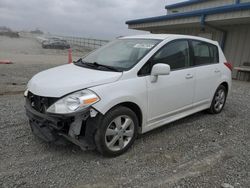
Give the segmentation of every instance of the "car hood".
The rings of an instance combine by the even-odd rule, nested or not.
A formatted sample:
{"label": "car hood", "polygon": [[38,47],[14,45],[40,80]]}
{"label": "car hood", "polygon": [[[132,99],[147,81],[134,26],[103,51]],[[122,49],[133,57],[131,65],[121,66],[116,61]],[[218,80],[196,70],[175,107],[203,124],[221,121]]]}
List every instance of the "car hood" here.
{"label": "car hood", "polygon": [[122,72],[117,72],[103,71],[85,68],[83,67],[77,66],[73,64],[65,65],[49,69],[41,72],[35,75],[29,82],[27,87],[29,91],[36,95],[48,97],[60,97],[75,91],[95,86],[109,83],[117,81],[122,75]]}

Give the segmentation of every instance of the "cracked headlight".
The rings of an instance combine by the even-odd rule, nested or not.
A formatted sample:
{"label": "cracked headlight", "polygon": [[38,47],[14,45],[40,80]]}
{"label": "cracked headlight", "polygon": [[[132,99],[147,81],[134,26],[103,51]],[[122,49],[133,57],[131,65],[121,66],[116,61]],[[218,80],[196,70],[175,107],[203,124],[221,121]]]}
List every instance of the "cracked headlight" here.
{"label": "cracked headlight", "polygon": [[76,112],[86,108],[92,105],[100,100],[100,98],[93,92],[87,89],[79,91],[68,95],[59,100],[52,105],[47,109],[47,112],[51,113],[60,114],[66,114]]}

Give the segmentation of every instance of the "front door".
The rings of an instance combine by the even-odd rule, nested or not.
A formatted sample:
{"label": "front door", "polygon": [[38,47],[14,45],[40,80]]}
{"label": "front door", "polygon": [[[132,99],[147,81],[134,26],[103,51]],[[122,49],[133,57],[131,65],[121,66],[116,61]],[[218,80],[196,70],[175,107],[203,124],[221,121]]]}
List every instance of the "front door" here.
{"label": "front door", "polygon": [[159,121],[184,110],[191,107],[193,102],[194,93],[195,75],[195,68],[189,68],[190,57],[189,54],[189,45],[188,41],[184,40],[176,40],[168,43],[162,48],[150,59],[148,63],[152,66],[158,63],[164,63],[170,65],[171,71],[169,75],[158,76],[157,82],[151,82],[150,75],[145,77],[147,83],[148,97],[148,124],[150,124]]}

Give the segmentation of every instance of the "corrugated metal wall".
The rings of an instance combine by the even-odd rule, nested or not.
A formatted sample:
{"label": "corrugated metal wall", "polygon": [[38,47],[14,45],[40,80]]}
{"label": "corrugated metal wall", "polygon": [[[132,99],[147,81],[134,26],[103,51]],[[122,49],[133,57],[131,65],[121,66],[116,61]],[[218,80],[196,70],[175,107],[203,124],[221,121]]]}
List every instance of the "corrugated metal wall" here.
{"label": "corrugated metal wall", "polygon": [[[176,8],[170,9],[167,10],[168,15],[169,14],[173,14],[177,12],[179,13],[183,12],[187,12],[197,10],[209,8],[216,7],[220,6],[227,5],[235,3],[235,0],[211,0],[209,1],[198,3],[191,5],[183,7]],[[242,0],[243,3],[243,1],[247,1],[249,2],[250,0]]]}
{"label": "corrugated metal wall", "polygon": [[[225,49],[224,51],[228,61],[232,63],[234,67],[239,66],[243,64],[243,62],[250,62],[250,25],[236,25],[238,26],[225,27],[224,29],[228,31],[227,38],[225,45]],[[222,32],[212,29],[204,29],[206,30],[202,32],[200,28],[182,28],[184,29],[164,30],[154,31],[154,33],[184,34],[198,36],[211,36],[212,34],[212,39],[217,41],[220,43],[222,39]],[[236,78],[236,73],[237,73],[234,69],[233,74],[233,78]],[[244,74],[242,74],[242,77],[244,77]]]}
{"label": "corrugated metal wall", "polygon": [[[200,17],[196,16],[196,17],[183,18],[177,19],[173,19],[161,21],[155,22],[142,23],[138,24],[133,24],[129,25],[129,28],[132,29],[148,30],[152,30],[149,28],[153,28],[156,27],[158,31],[158,27],[165,26],[171,26],[176,25],[191,24],[200,23]],[[147,29],[148,28],[150,29]]]}
{"label": "corrugated metal wall", "polygon": [[[221,13],[217,14],[207,15],[206,18],[206,22],[210,22],[222,20],[224,21],[219,25],[232,25],[232,20],[233,19],[241,19],[241,18],[245,19],[246,18],[250,18],[250,9],[248,10],[242,10],[230,12]],[[237,20],[233,23],[233,24],[237,24],[238,23]]]}
{"label": "corrugated metal wall", "polygon": [[220,43],[222,39],[222,32],[218,31],[213,29],[207,28],[203,31],[202,32],[200,28],[184,28],[180,29],[166,30],[161,30],[153,32],[155,33],[160,33],[177,34],[191,35],[196,36],[206,36],[204,35],[210,36],[211,33],[212,39],[213,40],[215,40],[219,42]]}
{"label": "corrugated metal wall", "polygon": [[[228,32],[228,34],[225,47],[225,54],[229,62],[233,63],[233,66],[239,66],[243,64],[245,62],[250,62],[250,25],[242,25],[238,26],[227,27]],[[235,79],[236,75],[236,71],[233,71],[233,76]]]}
{"label": "corrugated metal wall", "polygon": [[241,0],[240,2],[242,3],[249,2],[250,2],[250,0]]}

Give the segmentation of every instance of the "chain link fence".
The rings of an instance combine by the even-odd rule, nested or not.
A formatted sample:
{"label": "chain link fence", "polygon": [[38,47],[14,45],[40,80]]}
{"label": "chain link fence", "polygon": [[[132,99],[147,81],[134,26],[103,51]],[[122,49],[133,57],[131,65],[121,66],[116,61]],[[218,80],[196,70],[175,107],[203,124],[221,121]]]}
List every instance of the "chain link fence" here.
{"label": "chain link fence", "polygon": [[88,38],[74,37],[61,37],[65,40],[69,43],[69,44],[78,46],[83,47],[91,48],[95,49],[100,47],[104,45],[110,41],[106,40],[92,39]]}
{"label": "chain link fence", "polygon": [[70,45],[71,46],[75,48],[86,48],[91,50],[96,49],[104,45],[109,42],[109,40],[105,40],[88,38],[79,37],[69,36],[54,35],[48,34],[41,35],[37,34],[34,34],[26,32],[20,32],[20,35],[24,37],[29,37],[34,38],[40,42],[41,43],[44,41],[52,39],[55,39],[66,40]]}
{"label": "chain link fence", "polygon": [[110,41],[106,40],[95,39],[87,38],[78,37],[68,36],[62,36],[52,35],[48,35],[50,36],[46,36],[46,38],[50,38],[54,37],[55,38],[59,38],[63,40],[66,40],[71,46],[80,47],[88,48],[92,49],[96,49],[104,45]]}

